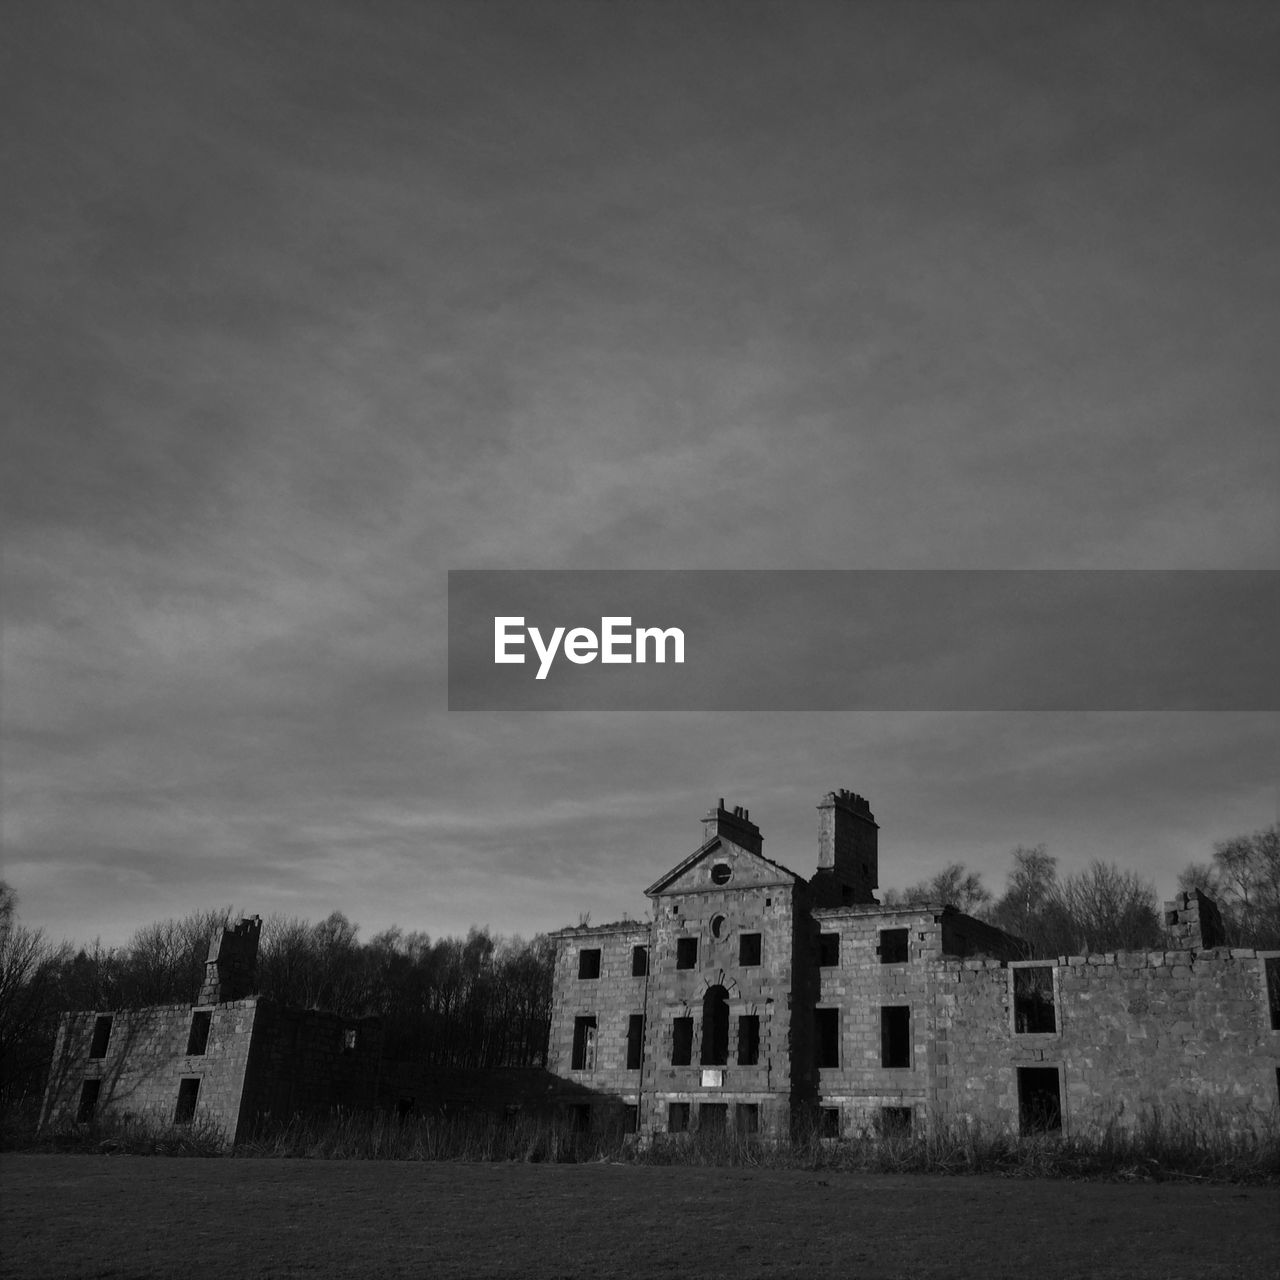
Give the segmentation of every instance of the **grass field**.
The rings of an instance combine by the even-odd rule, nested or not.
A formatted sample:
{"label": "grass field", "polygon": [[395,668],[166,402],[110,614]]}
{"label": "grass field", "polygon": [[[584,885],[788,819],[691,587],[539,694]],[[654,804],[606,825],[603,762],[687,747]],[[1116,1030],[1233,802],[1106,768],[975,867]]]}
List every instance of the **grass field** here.
{"label": "grass field", "polygon": [[588,1278],[633,1277],[882,1277],[1053,1280],[1058,1277],[1123,1278],[1127,1280],[1271,1280],[1280,1275],[1280,1190],[1272,1186],[1075,1182],[1056,1180],[848,1174],[771,1169],[491,1163],[166,1158],[12,1153],[0,1156],[0,1275],[16,1277],[284,1277],[355,1276]]}

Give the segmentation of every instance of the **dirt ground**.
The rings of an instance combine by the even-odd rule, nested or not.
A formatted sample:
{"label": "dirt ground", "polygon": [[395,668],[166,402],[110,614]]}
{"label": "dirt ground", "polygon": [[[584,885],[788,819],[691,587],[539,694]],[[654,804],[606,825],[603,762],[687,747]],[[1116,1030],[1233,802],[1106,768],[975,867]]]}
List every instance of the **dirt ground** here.
{"label": "dirt ground", "polygon": [[1280,1188],[1183,1184],[1114,1184],[603,1165],[464,1164],[69,1156],[12,1154],[0,1157],[0,1275],[16,1277],[303,1277],[332,1276],[588,1278],[629,1277],[883,1277],[1048,1280],[1058,1277],[1270,1280],[1280,1276]]}

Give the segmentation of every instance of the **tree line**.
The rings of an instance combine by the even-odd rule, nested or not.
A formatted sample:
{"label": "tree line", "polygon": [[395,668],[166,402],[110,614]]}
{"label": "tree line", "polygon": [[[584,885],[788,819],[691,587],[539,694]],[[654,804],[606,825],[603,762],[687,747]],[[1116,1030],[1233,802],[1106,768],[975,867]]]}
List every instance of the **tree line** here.
{"label": "tree line", "polygon": [[[257,973],[258,992],[285,1005],[329,1010],[353,1019],[375,1015],[383,1021],[385,1056],[432,1066],[471,1068],[546,1065],[555,943],[547,936],[502,938],[474,926],[464,938],[437,938],[392,927],[362,942],[357,925],[336,911],[319,923],[277,915],[263,921]],[[59,1015],[66,1010],[120,1009],[195,1001],[203,979],[210,938],[238,915],[228,906],[144,926],[122,947],[55,945],[41,932],[20,924],[13,889],[0,881],[0,1100],[39,1095],[50,1061]],[[1083,871],[1060,876],[1056,858],[1041,846],[1014,848],[1003,891],[996,897],[963,863],[952,864],[927,881],[881,894],[886,905],[946,901],[1026,941],[1029,958],[1161,947],[1165,934],[1154,887],[1133,873],[1097,860]],[[1200,888],[1217,902],[1232,946],[1280,949],[1280,825],[1217,843],[1209,861],[1188,866],[1179,877],[1180,889]]]}
{"label": "tree line", "polygon": [[[984,885],[979,874],[955,862],[933,877],[901,890],[889,889],[880,895],[887,905],[945,901],[1026,941],[1030,958],[1127,950],[1159,949],[1164,943],[1164,927],[1155,887],[1135,873],[1096,859],[1085,870],[1061,876],[1055,859],[1043,845],[1015,847],[1002,893],[997,896]],[[1179,890],[1201,889],[1219,905],[1228,946],[1280,949],[1280,825],[1216,843],[1210,861],[1188,865],[1178,878]]]}
{"label": "tree line", "polygon": [[[337,911],[319,923],[277,915],[264,919],[258,956],[256,992],[285,1005],[328,1010],[349,1018],[377,1017],[382,1021],[385,1057],[444,1067],[545,1066],[550,1018],[554,942],[544,934],[528,940],[495,936],[486,928],[472,928],[464,938],[430,936],[393,927],[362,941],[357,926]],[[200,911],[140,928],[122,947],[53,945],[42,932],[19,924],[13,890],[0,882],[0,1098],[38,1095],[50,1062],[59,1015],[68,1009],[111,1010],[196,1002],[212,935],[239,917],[231,907]]]}

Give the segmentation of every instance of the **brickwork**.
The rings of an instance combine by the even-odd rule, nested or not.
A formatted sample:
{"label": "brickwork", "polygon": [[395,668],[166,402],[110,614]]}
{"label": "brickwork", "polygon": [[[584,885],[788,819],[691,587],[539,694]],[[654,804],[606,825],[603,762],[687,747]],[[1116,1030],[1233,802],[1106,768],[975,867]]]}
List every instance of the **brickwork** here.
{"label": "brickwork", "polygon": [[[809,882],[764,856],[761,835],[745,809],[726,810],[723,801],[704,819],[704,843],[651,887],[652,921],[559,934],[549,1069],[577,1088],[594,1090],[596,1111],[627,1105],[645,1134],[696,1127],[702,1106],[718,1123],[745,1115],[762,1134],[781,1135],[795,1117],[819,1111],[824,1134],[854,1134],[905,1126],[976,1122],[995,1128],[1087,1134],[1156,1114],[1191,1116],[1238,1130],[1255,1130],[1277,1114],[1280,1037],[1280,957],[1217,947],[1222,928],[1215,904],[1194,890],[1165,905],[1169,950],[1029,961],[1026,944],[943,903],[886,909],[869,894],[878,873],[877,827],[864,798],[839,790],[819,803],[818,870]],[[629,1018],[644,1016],[643,1062],[627,1068]],[[582,1058],[584,1020],[595,1018],[598,1038],[590,1064]],[[649,947],[648,976],[631,976],[631,950]],[[583,952],[600,951],[599,977],[580,977]],[[759,1028],[743,1040],[737,1032],[743,1017]]]}

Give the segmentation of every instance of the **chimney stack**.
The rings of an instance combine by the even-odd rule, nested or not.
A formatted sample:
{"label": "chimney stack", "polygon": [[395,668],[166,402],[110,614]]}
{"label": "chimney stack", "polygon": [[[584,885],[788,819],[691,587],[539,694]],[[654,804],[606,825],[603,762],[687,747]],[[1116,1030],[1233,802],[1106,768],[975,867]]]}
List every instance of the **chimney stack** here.
{"label": "chimney stack", "polygon": [[726,809],[724,799],[720,798],[718,807],[712,809],[703,820],[704,830],[704,844],[716,836],[756,855],[762,854],[763,841],[759,828],[749,820],[749,810],[737,805],[731,810]]}

